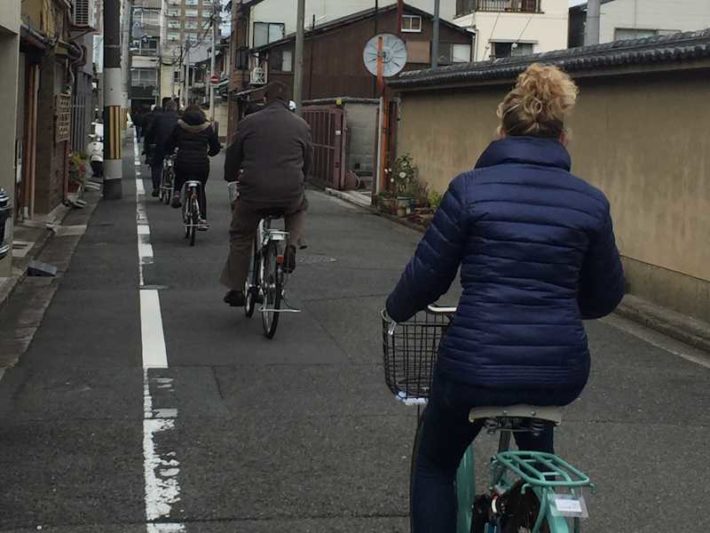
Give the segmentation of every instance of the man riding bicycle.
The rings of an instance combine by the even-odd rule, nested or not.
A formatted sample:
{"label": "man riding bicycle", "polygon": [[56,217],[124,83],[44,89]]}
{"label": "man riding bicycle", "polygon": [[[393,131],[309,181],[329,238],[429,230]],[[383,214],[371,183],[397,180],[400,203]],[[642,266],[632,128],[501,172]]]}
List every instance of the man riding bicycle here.
{"label": "man riding bicycle", "polygon": [[310,129],[307,123],[289,110],[289,89],[284,83],[272,82],[265,88],[266,105],[264,109],[248,116],[239,123],[236,140],[227,148],[225,163],[225,181],[237,183],[238,196],[232,205],[232,220],[230,228],[230,252],[219,281],[229,289],[223,300],[231,306],[243,306],[245,302],[244,288],[248,274],[253,242],[260,221],[265,215],[277,213],[285,217],[286,228],[290,236],[287,244],[284,262],[284,270],[291,273],[295,267],[296,246],[302,242],[307,204],[305,193],[305,180],[311,164],[312,152]]}

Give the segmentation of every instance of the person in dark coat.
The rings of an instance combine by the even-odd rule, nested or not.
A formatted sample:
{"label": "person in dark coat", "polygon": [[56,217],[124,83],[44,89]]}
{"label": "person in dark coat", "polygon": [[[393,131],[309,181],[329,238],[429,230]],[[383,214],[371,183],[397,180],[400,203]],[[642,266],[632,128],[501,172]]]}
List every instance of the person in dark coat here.
{"label": "person in dark coat", "polygon": [[[609,202],[602,192],[570,173],[571,163],[566,147],[565,119],[575,104],[578,89],[572,80],[556,67],[535,64],[520,75],[516,85],[499,106],[501,139],[489,145],[474,168],[453,179],[433,220],[385,307],[394,322],[404,322],[448,291],[459,269],[463,292],[451,324],[440,346],[430,400],[425,412],[413,483],[412,512],[413,533],[454,533],[456,529],[455,474],[463,453],[481,429],[484,421],[468,422],[471,407],[516,405],[563,406],[577,399],[589,378],[590,360],[583,320],[600,318],[614,311],[624,294],[624,277],[612,227]],[[539,434],[515,433],[518,448],[553,453],[553,433],[551,425]]]}
{"label": "person in dark coat", "polygon": [[287,273],[295,268],[296,245],[303,247],[303,236],[307,203],[305,196],[305,181],[311,165],[312,151],[310,128],[306,122],[288,109],[289,89],[284,83],[272,82],[266,88],[266,107],[246,117],[239,122],[236,139],[226,150],[224,180],[237,183],[238,197],[232,204],[232,220],[230,230],[230,252],[219,281],[229,289],[223,300],[231,306],[243,306],[245,301],[244,289],[248,273],[253,241],[259,222],[266,211],[278,211],[284,215],[286,228],[290,235],[286,248],[284,267]]}
{"label": "person in dark coat", "polygon": [[154,147],[152,152],[150,162],[153,189],[152,194],[153,198],[158,196],[164,159],[168,152],[166,150],[168,141],[172,134],[179,119],[175,102],[171,99],[168,99],[164,110],[156,115],[146,136]]}
{"label": "person in dark coat", "polygon": [[181,207],[180,193],[186,180],[199,180],[202,184],[202,192],[200,196],[200,208],[202,216],[201,229],[207,229],[206,220],[207,209],[206,196],[206,183],[209,176],[210,164],[208,157],[216,156],[221,150],[219,140],[211,124],[207,121],[204,113],[198,105],[193,104],[187,107],[182,116],[178,121],[166,145],[166,153],[171,154],[176,149],[178,150],[175,164],[174,194],[172,202],[172,206],[177,208]]}
{"label": "person in dark coat", "polygon": [[153,125],[158,115],[162,113],[162,109],[157,107],[156,105],[152,105],[150,109],[143,118],[143,149],[142,154],[145,155],[145,162],[149,166],[154,148],[153,131]]}
{"label": "person in dark coat", "polygon": [[144,129],[146,112],[145,107],[141,106],[136,108],[131,117],[133,123],[135,127],[137,141],[139,142],[142,140],[144,133]]}

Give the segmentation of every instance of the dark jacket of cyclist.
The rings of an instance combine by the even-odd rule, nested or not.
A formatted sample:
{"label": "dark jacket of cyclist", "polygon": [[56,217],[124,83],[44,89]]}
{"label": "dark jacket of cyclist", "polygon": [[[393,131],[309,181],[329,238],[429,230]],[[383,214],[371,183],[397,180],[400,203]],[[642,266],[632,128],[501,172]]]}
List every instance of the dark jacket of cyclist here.
{"label": "dark jacket of cyclist", "polygon": [[177,155],[175,161],[175,174],[173,206],[180,207],[180,192],[186,180],[196,180],[202,183],[201,207],[202,217],[206,219],[206,202],[205,185],[209,176],[210,166],[209,158],[218,154],[221,148],[217,135],[201,109],[198,105],[190,105],[185,111],[182,118],[178,120],[166,145],[167,153],[173,153],[177,147]]}
{"label": "dark jacket of cyclist", "polygon": [[[591,366],[583,320],[598,318],[613,312],[623,296],[624,278],[612,228],[609,203],[603,193],[570,173],[571,163],[565,144],[564,120],[575,104],[577,89],[572,79],[554,67],[531,65],[499,107],[501,139],[489,145],[474,169],[454,178],[431,224],[386,305],[392,320],[403,322],[447,292],[459,269],[463,292],[450,328],[441,343],[430,401],[426,411],[414,478],[413,519],[414,532],[455,532],[454,475],[461,457],[482,426],[468,421],[470,407],[521,404],[565,406],[577,398],[586,384]],[[539,434],[516,434],[519,448],[553,452],[552,427]]]}

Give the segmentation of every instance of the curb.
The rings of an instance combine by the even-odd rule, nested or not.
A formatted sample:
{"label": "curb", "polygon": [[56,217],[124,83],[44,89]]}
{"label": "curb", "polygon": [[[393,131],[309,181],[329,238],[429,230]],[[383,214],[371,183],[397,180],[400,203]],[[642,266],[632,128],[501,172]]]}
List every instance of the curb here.
{"label": "curb", "polygon": [[[631,294],[627,294],[614,313],[694,347],[710,353],[710,324],[652,303]],[[410,221],[384,213],[371,206],[364,206],[355,201],[353,197],[345,193],[331,189],[325,189],[326,194],[336,197],[407,228],[423,233],[426,228]]]}
{"label": "curb", "polygon": [[710,353],[710,324],[652,303],[633,295],[627,294],[615,312],[618,315],[648,327],[691,346]]}
{"label": "curb", "polygon": [[[19,266],[13,266],[13,274],[0,287],[0,311],[4,308],[11,297],[19,285],[24,281],[27,276],[28,265],[33,260],[38,258],[51,240],[55,235],[53,228],[56,226],[61,226],[64,221],[72,211],[72,207],[67,205],[59,204],[57,216],[53,217],[51,221],[47,221],[44,225],[46,230],[35,242],[30,250],[22,260]],[[98,200],[96,204],[87,206],[92,213],[98,203]]]}

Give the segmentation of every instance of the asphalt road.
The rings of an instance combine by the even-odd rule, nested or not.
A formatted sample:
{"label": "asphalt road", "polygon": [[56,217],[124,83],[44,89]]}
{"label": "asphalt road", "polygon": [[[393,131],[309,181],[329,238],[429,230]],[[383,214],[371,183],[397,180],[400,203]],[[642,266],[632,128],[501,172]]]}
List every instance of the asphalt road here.
{"label": "asphalt road", "polygon": [[[124,200],[99,204],[27,352],[0,382],[0,531],[117,532],[406,532],[409,455],[416,413],[394,401],[383,384],[379,310],[418,240],[419,234],[318,192],[310,192],[309,243],[288,286],[289,302],[302,313],[284,315],[273,342],[262,337],[260,320],[224,305],[218,278],[226,253],[229,210],[218,157],[209,186],[211,230],[200,234],[195,249],[184,242],[178,211],[145,197],[148,226],[138,252],[135,168],[130,145],[125,163]],[[558,434],[558,453],[591,474],[599,490],[588,499],[591,514],[585,532],[710,532],[710,495],[707,454],[710,437],[710,369],[682,358],[687,348],[639,329],[633,336],[624,321],[588,324],[594,362],[592,380],[583,397],[569,408]],[[480,468],[495,441],[484,435],[477,447]],[[143,369],[146,359],[166,357],[167,368]],[[143,254],[143,285],[140,289],[139,253]],[[159,309],[146,300],[155,294]]]}

